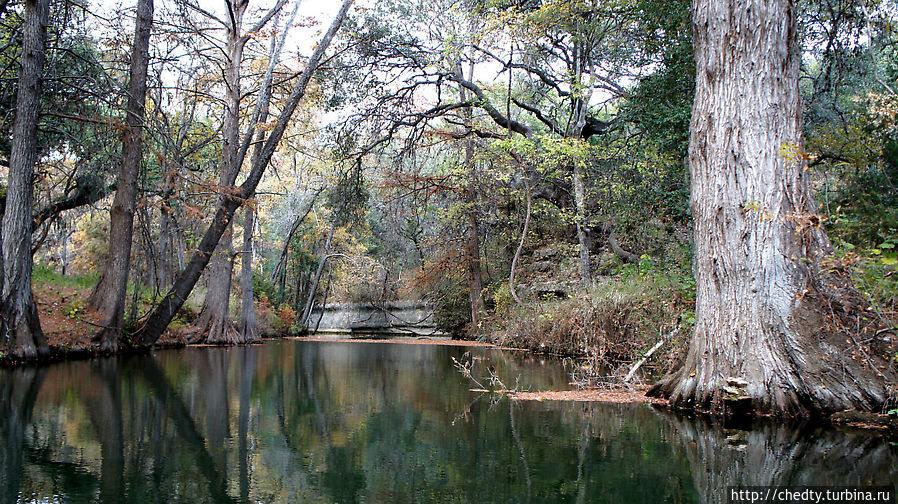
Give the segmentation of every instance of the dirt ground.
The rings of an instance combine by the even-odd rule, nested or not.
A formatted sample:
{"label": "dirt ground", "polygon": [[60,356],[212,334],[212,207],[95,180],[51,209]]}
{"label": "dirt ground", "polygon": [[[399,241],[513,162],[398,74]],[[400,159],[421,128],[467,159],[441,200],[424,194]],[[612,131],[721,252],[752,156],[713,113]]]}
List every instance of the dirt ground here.
{"label": "dirt ground", "polygon": [[[507,394],[511,399],[523,401],[562,401],[614,403],[619,404],[642,403],[662,405],[667,404],[665,400],[645,396],[648,387],[635,387],[631,390],[605,389],[593,389],[558,391],[532,391],[496,390],[495,393]],[[470,389],[475,392],[490,392],[483,389]]]}
{"label": "dirt ground", "polygon": [[101,326],[102,321],[100,315],[88,306],[87,299],[89,292],[85,292],[81,289],[46,284],[42,285],[34,285],[34,294],[39,313],[41,326],[50,346],[63,350],[80,349],[89,347],[91,338]]}
{"label": "dirt ground", "polygon": [[[91,339],[102,326],[102,316],[88,306],[89,289],[82,289],[49,284],[33,284],[35,300],[38,306],[41,326],[51,348],[59,352],[68,352],[90,349]],[[184,337],[168,330],[160,340],[160,344],[167,346],[183,343]]]}

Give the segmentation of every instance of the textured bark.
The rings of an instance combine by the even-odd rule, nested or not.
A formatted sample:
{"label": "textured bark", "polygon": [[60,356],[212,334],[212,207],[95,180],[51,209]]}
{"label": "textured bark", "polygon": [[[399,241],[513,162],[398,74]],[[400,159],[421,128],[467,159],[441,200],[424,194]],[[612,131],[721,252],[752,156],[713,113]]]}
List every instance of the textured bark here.
{"label": "textured bark", "polygon": [[[251,342],[259,339],[259,330],[256,317],[253,295],[252,269],[253,251],[253,235],[255,224],[255,208],[247,204],[245,211],[240,281],[241,285],[241,316],[239,328],[239,333],[243,342]],[[262,92],[257,105],[258,123],[263,123],[267,121],[269,113],[271,90],[274,69],[277,63],[288,32],[295,18],[300,2],[297,1],[280,37],[272,38],[269,61],[262,87]],[[260,131],[257,136],[257,141],[253,156],[253,163],[258,163],[265,137],[264,131]]]}
{"label": "textured bark", "polygon": [[815,208],[807,174],[802,163],[783,154],[785,150],[802,145],[798,83],[799,59],[796,44],[796,13],[790,0],[713,1],[697,0],[694,4],[694,31],[697,84],[692,118],[689,150],[692,184],[692,209],[695,225],[695,270],[697,294],[694,333],[684,367],[661,382],[654,392],[669,397],[675,405],[724,413],[742,410],[787,415],[821,414],[852,408],[867,410],[879,408],[887,394],[882,374],[839,320],[861,316],[865,308],[849,290],[834,291],[848,279],[829,280],[818,265],[830,248]]}
{"label": "textured bark", "polygon": [[42,85],[42,74],[45,58],[46,28],[49,21],[49,0],[31,0],[25,2],[23,40],[13,132],[6,205],[2,224],[3,282],[0,303],[0,329],[8,357],[30,358],[49,353],[48,345],[41,329],[31,284],[32,272],[32,224],[34,167],[37,160],[37,133]]}
{"label": "textured bark", "polygon": [[[477,213],[477,166],[473,159],[474,147],[472,137],[467,137],[464,142],[464,165],[468,172],[468,185],[465,189],[464,194],[466,210],[467,229],[464,246],[471,314],[471,328],[476,333],[479,329],[481,317],[485,310],[485,304],[482,296],[483,286],[480,253],[479,221]],[[473,123],[473,107],[465,107],[462,112],[466,127],[470,128]],[[462,102],[466,102],[469,98],[469,89],[463,86],[459,86],[459,97]],[[460,80],[464,80],[461,64],[456,63],[456,74]],[[473,68],[472,62],[469,72],[468,80],[472,80]]]}
{"label": "textured bark", "polygon": [[197,249],[164,298],[149,314],[145,323],[135,334],[135,340],[140,346],[148,347],[154,344],[177,313],[192,290],[209,261],[216,246],[238,207],[253,194],[283,135],[297,106],[304,96],[308,85],[328,46],[345,19],[354,0],[344,0],[332,24],[320,41],[286,101],[276,124],[264,144],[258,160],[254,161],[246,180],[231,193],[226,194],[201,241]]}
{"label": "textured bark", "polygon": [[[229,5],[230,22],[226,45],[226,66],[224,70],[225,94],[225,111],[222,129],[222,154],[223,164],[220,174],[219,184],[223,199],[233,185],[240,170],[240,161],[238,157],[241,86],[241,66],[246,39],[241,34],[244,13],[249,5],[247,1],[239,1]],[[234,344],[242,342],[242,337],[230,318],[230,298],[233,264],[232,260],[233,254],[232,232],[230,225],[218,242],[218,247],[211,260],[207,276],[207,291],[192,341],[214,344]]]}
{"label": "textured bark", "polygon": [[485,306],[482,295],[483,286],[480,251],[479,222],[477,212],[476,190],[473,186],[476,179],[474,164],[470,160],[473,147],[469,144],[466,148],[466,159],[470,162],[471,182],[465,193],[467,207],[466,218],[468,222],[465,244],[465,255],[467,264],[471,313],[471,323],[474,331],[478,330],[481,317],[485,310]]}
{"label": "textured bark", "polygon": [[115,352],[122,344],[122,337],[128,280],[131,267],[131,255],[134,217],[137,195],[137,185],[141,163],[149,55],[149,41],[152,27],[153,9],[153,0],[138,0],[136,22],[130,65],[129,99],[127,107],[125,125],[122,135],[122,162],[118,177],[118,185],[110,213],[109,258],[102,275],[89,300],[90,304],[104,316],[104,327],[95,335],[94,340],[102,352]]}

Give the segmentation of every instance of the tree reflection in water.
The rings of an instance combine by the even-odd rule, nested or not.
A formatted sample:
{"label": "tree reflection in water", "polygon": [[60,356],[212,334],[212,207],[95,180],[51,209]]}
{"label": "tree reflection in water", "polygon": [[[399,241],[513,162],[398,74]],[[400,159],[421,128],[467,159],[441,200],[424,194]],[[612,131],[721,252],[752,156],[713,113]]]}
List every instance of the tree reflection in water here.
{"label": "tree reflection in water", "polygon": [[670,423],[676,433],[675,444],[684,451],[691,466],[694,483],[702,503],[727,503],[726,488],[733,486],[818,486],[835,485],[868,486],[898,485],[898,474],[894,470],[898,455],[894,446],[882,438],[867,432],[847,432],[804,425],[792,425],[766,420],[755,421],[752,425],[729,428],[707,418],[679,416],[668,412],[658,412],[660,416]]}
{"label": "tree reflection in water", "polygon": [[[240,348],[201,348],[159,352],[152,356],[85,361],[0,371],[0,480],[3,502],[46,500],[110,502],[723,502],[728,485],[889,484],[896,449],[877,437],[763,423],[746,432],[637,405],[518,402],[472,393],[450,362],[464,349],[416,345],[322,343],[284,341]],[[565,386],[569,376],[557,363],[515,353],[479,349],[476,355],[502,376],[535,389],[556,389]]]}

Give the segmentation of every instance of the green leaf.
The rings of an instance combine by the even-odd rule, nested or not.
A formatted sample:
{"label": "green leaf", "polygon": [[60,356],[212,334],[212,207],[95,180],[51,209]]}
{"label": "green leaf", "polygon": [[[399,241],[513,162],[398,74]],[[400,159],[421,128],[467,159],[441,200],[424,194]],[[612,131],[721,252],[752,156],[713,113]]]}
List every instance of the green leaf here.
{"label": "green leaf", "polygon": [[879,248],[886,249],[893,249],[895,248],[895,244],[891,242],[885,242],[881,244],[880,243]]}
{"label": "green leaf", "polygon": [[875,248],[870,250],[871,254],[876,255],[878,255],[877,256],[882,254],[882,251],[879,249]]}
{"label": "green leaf", "polygon": [[897,264],[898,264],[898,259],[897,259],[893,257],[887,257],[885,256],[881,258],[882,263],[885,265],[891,266]]}

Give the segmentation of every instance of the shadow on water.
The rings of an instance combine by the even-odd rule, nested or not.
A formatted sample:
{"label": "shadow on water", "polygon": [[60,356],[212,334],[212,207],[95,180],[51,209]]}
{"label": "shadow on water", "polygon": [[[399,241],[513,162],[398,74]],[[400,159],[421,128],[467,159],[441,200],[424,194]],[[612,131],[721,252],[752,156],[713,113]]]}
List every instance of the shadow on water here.
{"label": "shadow on water", "polygon": [[[452,367],[451,357],[461,358],[464,349],[441,346],[284,341],[240,348],[199,348],[160,352],[155,355],[83,361],[0,371],[0,486],[3,502],[54,500],[69,502],[679,502],[725,502],[728,485],[895,485],[896,448],[886,440],[864,434],[765,423],[744,431],[639,405],[532,402],[518,403],[469,391],[470,384]],[[477,348],[472,356],[514,384],[516,377],[524,387],[550,389],[566,387],[567,373],[557,362],[514,353]]]}

